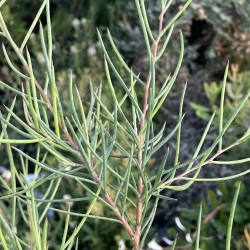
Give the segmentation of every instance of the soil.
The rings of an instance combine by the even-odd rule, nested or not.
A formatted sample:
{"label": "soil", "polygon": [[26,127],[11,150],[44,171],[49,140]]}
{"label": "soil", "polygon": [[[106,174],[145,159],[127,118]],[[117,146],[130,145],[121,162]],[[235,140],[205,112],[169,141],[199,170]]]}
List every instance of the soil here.
{"label": "soil", "polygon": [[[203,87],[203,83],[208,80],[208,75],[203,71],[199,71],[198,73],[193,75],[188,84],[184,104],[183,111],[186,115],[182,123],[182,128],[179,161],[182,163],[191,159],[203,133],[206,126],[205,122],[196,116],[194,111],[190,105],[190,101],[201,104],[205,104],[207,101]],[[166,235],[167,228],[176,227],[174,219],[179,213],[177,209],[184,208],[190,208],[193,203],[200,203],[201,200],[206,197],[206,194],[209,189],[215,189],[216,183],[211,182],[207,183],[201,183],[195,183],[188,189],[183,192],[168,190],[164,191],[162,194],[169,197],[175,198],[179,201],[173,201],[160,200],[153,226],[157,233],[159,240]],[[178,111],[180,98],[169,98],[163,106],[163,113],[167,113],[168,115],[172,114],[170,120],[168,116],[169,126],[166,132],[166,136],[169,133],[178,121]],[[169,146],[170,150],[166,168],[173,165],[175,157],[176,143],[176,134],[158,153],[156,157],[158,163],[160,163],[164,154]],[[205,167],[199,176],[200,178],[207,177],[212,177],[220,175],[220,170],[214,168],[210,165],[209,167]],[[204,141],[203,151],[211,145],[211,141]],[[177,171],[177,175],[182,171]],[[212,167],[214,171],[210,171]],[[169,109],[166,111],[166,106]]]}
{"label": "soil", "polygon": [[[196,115],[189,102],[192,102],[203,105],[207,105],[208,101],[205,94],[203,86],[204,82],[211,82],[211,71],[210,73],[205,69],[201,69],[205,67],[204,54],[210,45],[209,38],[211,41],[213,34],[212,27],[208,27],[206,24],[193,22],[191,28],[191,32],[190,36],[187,40],[191,46],[200,42],[201,46],[197,46],[197,51],[198,57],[193,60],[188,61],[186,74],[188,79],[188,83],[184,102],[183,111],[186,115],[182,123],[182,128],[180,150],[179,162],[183,163],[184,162],[191,159],[203,133],[206,126],[205,122],[196,116]],[[179,215],[179,209],[184,208],[190,208],[192,204],[199,204],[206,196],[207,191],[210,189],[215,189],[217,184],[213,182],[199,182],[194,184],[186,190],[181,192],[169,190],[163,191],[162,194],[169,197],[175,198],[179,201],[172,201],[160,200],[153,225],[156,235],[148,238],[157,237],[161,246],[169,246],[161,239],[165,237],[172,239],[167,233],[167,229],[172,228],[177,228],[174,218]],[[178,94],[167,99],[162,108],[162,113],[161,120],[167,120],[168,123],[166,135],[171,131],[178,121],[179,103],[182,89],[181,85],[182,79],[177,80],[175,87],[172,91]],[[170,148],[166,169],[170,166],[172,167],[175,159],[176,139],[176,135],[170,139],[170,140],[158,153],[156,157],[157,160],[156,165],[161,162],[163,156],[168,147]],[[199,175],[200,178],[220,176],[222,175],[222,168],[218,169],[211,165],[204,168]],[[202,42],[202,30],[203,28],[210,31],[210,38],[206,37],[206,43]],[[211,141],[206,140],[204,144],[202,151],[209,147],[211,145]],[[202,25],[199,28],[195,27],[193,30],[192,27]],[[181,172],[180,170],[176,175]]]}

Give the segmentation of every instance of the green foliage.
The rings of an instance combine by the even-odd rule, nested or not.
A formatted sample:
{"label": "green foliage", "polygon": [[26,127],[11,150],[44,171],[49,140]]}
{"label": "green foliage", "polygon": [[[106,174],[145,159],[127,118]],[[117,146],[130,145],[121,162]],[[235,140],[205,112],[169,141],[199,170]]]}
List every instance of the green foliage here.
{"label": "green foliage", "polygon": [[[226,238],[227,227],[226,227],[229,215],[229,206],[231,199],[232,183],[219,183],[219,196],[212,190],[208,191],[207,196],[208,201],[203,201],[204,220],[206,221],[203,226],[203,231],[201,235],[203,234],[203,238],[202,249],[212,249],[216,247],[222,249],[225,244]],[[247,233],[250,218],[249,213],[250,197],[247,191],[247,186],[249,186],[249,179],[245,178],[241,185],[241,192],[239,196],[238,203],[234,219],[235,226],[233,232],[232,231],[234,245],[232,249],[247,249],[248,244]],[[225,93],[225,97],[224,116],[225,120],[229,118],[230,113],[234,111],[244,95],[249,92],[250,84],[250,77],[249,72],[239,72],[239,68],[238,65],[232,65],[229,73],[229,77]],[[215,82],[210,83],[212,84],[204,83],[204,88],[209,102],[209,106],[204,106],[193,103],[190,105],[195,109],[197,116],[205,120],[208,120],[209,115],[216,110],[218,110],[219,103],[218,102],[222,89],[222,84],[218,84]],[[249,128],[250,120],[250,115],[249,111],[250,105],[249,99],[234,121],[231,126],[230,132],[224,141],[225,146],[229,146],[237,136],[244,133]],[[223,155],[221,160],[228,160],[234,158],[248,158],[249,141],[246,141],[237,148],[232,149],[229,153]],[[195,210],[194,210],[180,212],[183,219],[194,219]],[[213,122],[212,129],[216,131],[219,124],[219,114],[217,113]],[[239,167],[242,168],[248,169],[248,163],[244,163]],[[198,209],[198,205],[194,205],[194,208]],[[222,162],[222,164],[226,164],[226,161]],[[185,240],[183,240],[183,244],[185,244]],[[213,217],[209,218],[211,214]]]}
{"label": "green foliage", "polygon": [[[248,71],[240,73],[237,65],[232,65],[225,93],[225,101],[223,117],[224,115],[224,122],[229,118],[230,114],[235,110],[241,101],[243,96],[249,92],[250,86],[250,75]],[[212,84],[204,83],[204,89],[207,96],[209,102],[209,106],[205,106],[194,103],[191,104],[195,111],[197,116],[207,121],[208,121],[211,114],[216,110],[218,110],[219,102],[218,104],[219,99],[222,89],[222,84],[218,84],[215,82],[210,83]],[[249,128],[250,120],[250,100],[248,99],[231,126],[230,132],[229,132],[224,141],[225,145],[229,145],[239,136],[245,131]],[[232,150],[231,154],[234,154],[235,159],[236,157],[243,158],[248,157],[247,149],[250,145],[248,140],[238,148]],[[214,132],[217,130],[219,122],[219,112],[217,112],[211,128]],[[224,156],[226,159],[230,157]]]}
{"label": "green foliage", "polygon": [[[207,194],[207,200],[202,200],[202,217],[200,237],[200,248],[207,250],[210,249],[225,249],[227,232],[228,221],[230,217],[230,210],[232,206],[231,202],[232,198],[232,194],[239,183],[235,181],[234,185],[228,185],[224,182],[220,182],[216,191],[209,190]],[[248,249],[246,231],[249,227],[249,219],[250,197],[247,187],[250,184],[248,180],[245,185],[241,182],[240,192],[238,199],[233,221],[232,240],[231,249]],[[194,246],[196,229],[192,224],[197,220],[197,216],[199,209],[199,204],[195,204],[189,209],[180,209],[180,215],[182,224],[186,227],[185,231],[180,231],[179,234],[184,236],[179,239],[179,244],[185,246],[190,245],[185,238],[184,235],[191,235],[192,243]],[[178,232],[173,228],[172,231],[167,231],[173,236]]]}
{"label": "green foliage", "polygon": [[[99,0],[91,1],[84,0],[79,2],[78,0],[70,1],[59,1],[51,0],[51,24],[53,32],[53,37],[56,41],[53,45],[53,53],[55,57],[54,66],[59,69],[55,72],[59,80],[58,88],[66,100],[68,100],[68,91],[64,91],[66,83],[70,71],[73,70],[73,77],[77,77],[77,83],[80,93],[86,93],[90,78],[94,84],[98,84],[103,80],[105,76],[102,63],[97,57],[102,57],[102,52],[97,41],[96,27],[102,25],[101,29],[105,29],[108,25],[110,26],[113,24],[116,17],[114,1],[110,1],[106,4]],[[25,0],[23,1],[9,1],[1,7],[2,15],[6,16],[5,22],[10,30],[16,30],[17,32],[13,34],[13,38],[16,43],[21,46],[24,37],[30,25],[36,16],[43,1],[33,1]],[[44,67],[44,60],[41,48],[40,37],[37,26],[35,26],[28,41],[29,49],[33,63],[34,70],[37,80],[44,81],[44,76],[40,69]],[[12,73],[8,68],[3,70],[3,67],[1,70],[4,77],[16,81],[20,88],[22,79],[17,75]],[[8,54],[16,68],[18,68],[18,56],[10,49],[9,44],[5,44],[8,50]],[[42,13],[39,17],[42,21],[46,21],[46,16]],[[67,109],[71,109],[66,101],[61,103]],[[88,61],[82,59],[88,56]],[[48,25],[44,24],[45,31]]]}
{"label": "green foliage", "polygon": [[[226,84],[227,68],[224,79],[221,98],[218,134],[209,148],[201,153],[202,146],[206,138],[214,116],[212,115],[192,158],[188,162],[179,163],[181,136],[181,126],[184,116],[182,112],[186,87],[184,87],[180,102],[178,123],[167,136],[163,137],[164,123],[159,134],[155,132],[154,125],[155,117],[172,89],[180,69],[184,54],[184,37],[180,30],[179,35],[179,58],[171,77],[167,78],[159,90],[156,87],[157,72],[156,68],[165,50],[157,47],[161,39],[167,45],[175,23],[190,4],[190,0],[165,24],[164,16],[168,8],[167,1],[161,1],[158,32],[151,32],[144,1],[135,0],[135,3],[145,43],[147,60],[145,66],[147,73],[145,78],[141,78],[137,69],[132,70],[126,63],[117,49],[111,35],[107,31],[107,39],[110,45],[110,50],[103,39],[101,32],[97,31],[100,47],[104,54],[104,66],[107,86],[89,84],[88,97],[84,96],[84,105],[78,87],[73,85],[74,79],[72,72],[61,74],[68,77],[68,98],[67,103],[72,107],[65,111],[65,96],[61,94],[62,86],[56,72],[60,65],[56,64],[56,57],[53,51],[52,37],[53,24],[50,17],[50,0],[45,0],[42,5],[46,14],[46,28],[38,22],[41,12],[36,15],[30,28],[22,40],[21,46],[17,45],[0,12],[1,34],[15,53],[19,63],[12,63],[12,57],[5,56],[9,66],[14,73],[25,82],[21,89],[16,89],[11,86],[12,78],[8,79],[8,84],[0,81],[0,84],[18,95],[22,102],[23,112],[22,116],[15,113],[16,97],[12,102],[9,109],[6,105],[4,114],[0,114],[2,129],[0,143],[5,145],[10,167],[8,178],[0,178],[4,195],[0,198],[8,204],[1,203],[3,207],[0,214],[0,239],[3,247],[12,249],[46,249],[50,244],[56,249],[82,248],[89,235],[95,230],[86,221],[92,220],[119,224],[119,230],[126,230],[126,238],[123,231],[113,236],[116,241],[130,239],[130,244],[137,250],[143,247],[155,215],[159,199],[174,200],[159,193],[166,189],[181,191],[188,189],[195,181],[207,181],[212,179],[199,179],[198,175],[205,166],[212,163],[219,164],[215,159],[226,151],[239,145],[248,139],[250,131],[240,136],[227,148],[222,147],[224,135],[230,128],[233,121],[249,98],[250,93],[246,94],[224,124],[224,92]],[[168,149],[160,166],[150,166],[155,153],[164,146],[175,133],[177,133],[177,144],[174,164],[165,169],[169,151]],[[39,40],[42,60],[37,63],[30,55],[28,42],[35,27],[39,30]],[[19,144],[34,144],[35,155],[29,155],[19,145]],[[60,218],[57,224],[55,219],[49,220],[45,216],[49,210],[55,211]],[[61,193],[65,182],[69,182],[72,187],[70,195]],[[227,177],[217,178],[216,180],[232,179],[250,173],[247,171]],[[14,130],[21,138],[9,139],[8,130]],[[231,211],[232,219],[239,191],[238,187]],[[81,208],[75,213],[73,203],[81,203]],[[229,245],[232,223],[229,223],[227,245]],[[111,55],[116,56],[122,70],[120,71]],[[94,239],[91,247],[98,247],[101,243]],[[67,16],[61,27],[65,28],[70,18]],[[104,87],[108,88],[110,101],[103,91]],[[129,114],[124,112],[124,103],[130,110]],[[89,232],[86,238],[80,236],[85,230]],[[71,228],[74,216],[80,217]],[[240,164],[242,160],[233,160],[233,164]],[[27,179],[30,172],[34,175],[32,180]],[[100,227],[101,231],[98,235],[102,235],[106,227]],[[138,93],[137,88],[142,89],[143,94]],[[17,164],[21,165],[21,170],[16,169]],[[40,69],[40,75],[34,68]],[[195,246],[199,246],[198,238]],[[59,20],[56,14],[54,20]],[[214,153],[218,145],[218,152]],[[19,159],[14,158],[15,153]],[[42,194],[38,195],[39,190]]]}

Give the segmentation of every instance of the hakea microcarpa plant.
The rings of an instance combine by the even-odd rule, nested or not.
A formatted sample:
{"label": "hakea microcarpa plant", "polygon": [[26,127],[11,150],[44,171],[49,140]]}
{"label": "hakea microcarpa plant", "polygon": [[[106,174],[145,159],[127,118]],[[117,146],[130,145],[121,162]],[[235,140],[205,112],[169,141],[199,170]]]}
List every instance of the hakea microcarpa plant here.
{"label": "hakea microcarpa plant", "polygon": [[[250,135],[250,129],[230,146],[223,148],[223,137],[232,122],[250,95],[245,96],[228,121],[224,122],[223,117],[224,96],[228,69],[227,65],[223,82],[220,107],[220,121],[217,137],[207,149],[200,152],[214,117],[213,113],[193,156],[188,162],[179,163],[181,132],[181,125],[184,118],[182,110],[186,84],[181,97],[178,123],[170,133],[164,137],[165,123],[156,135],[153,124],[154,118],[171,90],[180,69],[184,53],[184,39],[180,30],[180,53],[178,63],[172,76],[167,78],[159,90],[155,85],[157,77],[156,70],[157,64],[164,53],[174,28],[174,24],[192,1],[188,1],[166,25],[163,18],[172,1],[161,0],[162,10],[160,14],[158,32],[151,31],[145,7],[144,0],[135,0],[137,10],[146,45],[148,61],[148,73],[145,81],[126,64],[112,39],[111,34],[107,30],[107,37],[114,52],[127,73],[131,83],[125,83],[112,61],[99,32],[98,37],[104,53],[104,64],[108,85],[114,106],[108,108],[102,100],[102,85],[95,89],[90,82],[90,101],[86,110],[83,105],[78,89],[73,90],[72,73],[70,77],[69,90],[72,112],[72,117],[65,117],[63,109],[62,100],[57,90],[56,77],[52,59],[52,36],[49,0],[45,0],[37,14],[20,47],[13,40],[0,13],[1,36],[12,46],[24,68],[17,69],[12,63],[3,44],[3,52],[9,66],[24,82],[20,90],[11,87],[11,83],[0,82],[1,86],[17,94],[23,101],[24,121],[13,112],[16,97],[13,101],[11,107],[6,107],[7,116],[0,114],[2,129],[0,144],[5,143],[10,164],[11,176],[10,185],[1,177],[1,182],[7,194],[0,199],[4,200],[11,199],[11,222],[1,209],[0,218],[0,240],[4,249],[48,249],[47,237],[48,221],[45,214],[50,209],[66,214],[65,228],[60,249],[69,249],[75,244],[78,249],[77,235],[87,219],[95,218],[121,224],[130,236],[135,250],[141,249],[154,219],[159,199],[171,199],[160,194],[162,190],[169,189],[180,191],[186,190],[196,181],[224,181],[248,174],[250,170],[228,177],[213,179],[199,179],[198,176],[203,167],[209,164],[237,164],[249,161],[249,158],[227,162],[216,161],[218,156],[248,139]],[[68,232],[69,219],[73,212],[55,208],[51,206],[59,186],[63,183],[63,178],[71,178],[88,193],[88,197],[57,199],[57,202],[90,202],[88,210],[81,213],[82,219],[70,236]],[[44,84],[36,78],[29,52],[26,44],[44,9],[47,17],[47,42],[46,44],[43,26],[39,24],[41,44],[46,68]],[[154,155],[177,132],[176,153],[174,165],[165,169],[169,148],[166,152],[160,165],[148,168],[149,161]],[[19,237],[16,215],[17,207],[22,211],[22,219],[30,229],[30,242],[26,242]],[[97,200],[113,212],[114,219],[90,214]],[[13,145],[33,143],[38,144],[36,159],[32,157]],[[226,248],[229,249],[234,211],[239,191],[238,187],[233,203],[229,222]],[[119,163],[118,172],[109,163],[109,158],[128,159],[126,167]],[[34,190],[42,185],[48,185],[48,190],[40,200],[35,197]],[[34,179],[31,184],[27,182],[28,162],[35,164]],[[123,99],[118,100],[112,79],[113,77],[124,91]],[[13,150],[19,154],[22,168],[21,174],[18,173],[13,156]],[[135,89],[137,83],[144,92],[144,103],[139,103]],[[201,209],[200,211],[195,242],[195,248],[199,249],[199,231],[201,220]],[[125,116],[122,105],[126,102],[131,104],[131,117]],[[22,139],[8,139],[7,128],[15,131]],[[45,162],[48,155],[52,155],[57,163],[52,166]],[[130,216],[127,210],[128,206],[134,208],[135,220]],[[20,126],[16,127],[10,119],[14,119]],[[49,113],[53,114],[53,119],[49,120]],[[47,152],[42,154],[41,147]],[[110,68],[113,72],[111,78]],[[172,247],[176,244],[177,237]]]}

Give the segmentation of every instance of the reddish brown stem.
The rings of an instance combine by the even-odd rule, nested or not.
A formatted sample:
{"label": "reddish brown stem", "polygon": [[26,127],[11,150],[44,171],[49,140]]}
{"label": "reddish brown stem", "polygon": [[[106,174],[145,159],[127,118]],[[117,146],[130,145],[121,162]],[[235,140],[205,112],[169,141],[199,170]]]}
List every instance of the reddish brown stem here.
{"label": "reddish brown stem", "polygon": [[[142,216],[142,212],[143,184],[141,174],[139,170],[138,172],[138,194],[137,201],[136,222],[135,230],[134,245],[134,250],[139,250],[140,240],[141,229],[140,227]],[[157,59],[157,51],[159,42],[162,36],[161,34],[163,23],[164,11],[167,1],[168,0],[165,0],[162,9],[160,17],[159,30],[159,34],[154,43],[152,47],[153,60],[154,64],[156,63]],[[144,102],[142,120],[141,119],[140,129],[143,129],[146,120],[146,116],[148,105],[148,95],[151,79],[151,74],[149,73],[145,89],[144,98]],[[142,167],[142,155],[144,140],[144,135],[141,135],[139,139],[140,145],[140,149],[138,155],[138,162],[140,167]]]}
{"label": "reddish brown stem", "polygon": [[[102,185],[101,190],[107,202],[114,208],[114,212],[119,220],[121,221],[124,227],[129,234],[132,239],[134,238],[134,233],[130,226],[126,220],[121,214],[118,208],[112,199],[109,194],[105,193],[104,187],[100,179],[95,171],[93,168],[89,169],[88,169],[92,176],[95,181],[100,185]],[[52,114],[54,113],[54,109],[50,101],[48,96],[44,91],[44,90],[35,78],[34,77],[35,84],[40,92],[44,100],[47,104]],[[88,167],[85,160],[84,159],[81,155],[78,147],[76,143],[74,142],[72,137],[67,130],[63,130],[69,142],[74,149],[79,153],[79,157],[81,161],[82,161],[84,166]],[[27,63],[26,63],[25,67],[28,73],[30,74],[30,69]],[[61,128],[63,129],[62,127],[62,123],[60,117],[58,117],[58,121]],[[22,52],[18,46],[16,45],[20,53],[24,59],[25,61],[25,59]],[[92,155],[91,163],[91,165],[92,167],[94,162],[94,157]]]}
{"label": "reddish brown stem", "polygon": [[105,198],[108,203],[114,208],[114,212],[119,220],[121,221],[125,229],[129,234],[132,239],[134,238],[134,233],[130,226],[126,220],[121,214],[118,208],[112,199],[109,194],[105,194],[104,186],[102,184],[100,179],[96,173],[95,170],[92,174],[93,177],[96,182],[100,185],[102,185],[101,190],[104,195]]}
{"label": "reddish brown stem", "polygon": [[[208,164],[212,163],[215,158],[216,158],[224,152],[234,147],[234,146],[238,145],[238,141],[242,140],[240,139],[231,145],[225,148],[218,152],[209,159],[201,164],[199,167],[199,168]],[[190,168],[192,169],[187,170],[178,176],[169,180],[165,182],[160,186],[157,188],[160,188],[162,186],[164,186],[169,183],[181,179],[181,177],[183,177],[188,174],[198,169],[197,165],[196,167]]]}
{"label": "reddish brown stem", "polygon": [[[140,242],[140,238],[141,230],[140,226],[142,215],[142,195],[143,185],[142,178],[139,170],[138,173],[138,193],[137,202],[136,221],[135,231],[134,242],[134,250],[138,250],[139,248]],[[145,125],[146,115],[148,104],[148,95],[151,79],[151,74],[149,73],[145,89],[144,100],[143,113],[141,122],[140,127],[140,129],[143,129],[144,125]],[[140,148],[139,152],[138,157],[139,166],[142,167],[142,154],[144,137],[142,134],[139,139],[140,143]]]}
{"label": "reddish brown stem", "polygon": [[156,62],[157,58],[157,50],[159,42],[162,36],[161,33],[163,25],[163,21],[164,13],[165,6],[167,2],[166,0],[165,0],[164,5],[162,8],[162,10],[160,16],[159,31],[158,37],[157,37],[153,46],[153,53],[154,63]]}
{"label": "reddish brown stem", "polygon": [[[119,220],[121,221],[124,227],[131,237],[132,238],[134,237],[134,233],[133,231],[126,220],[125,219],[121,214],[115,203],[113,201],[109,194],[105,194],[104,186],[101,183],[101,181],[96,173],[93,169],[89,169],[90,173],[92,172],[92,176],[95,181],[100,185],[102,185],[101,189],[103,194],[104,194],[106,201],[115,209],[114,211]],[[71,145],[79,154],[79,156],[81,160],[86,167],[88,167],[85,160],[84,159],[81,155],[79,151],[79,149],[77,145],[73,140],[73,139],[67,130],[64,131],[64,132],[68,140]],[[52,106],[47,94],[46,94],[41,86],[35,78],[35,83],[37,87],[42,95],[49,108],[52,113],[54,112],[54,110],[53,106]],[[62,125],[60,117],[58,117],[59,124],[62,128]],[[30,70],[28,65],[26,63],[26,68],[28,72],[28,74]],[[92,161],[91,162],[93,166],[94,158],[94,157],[92,157]]]}
{"label": "reddish brown stem", "polygon": [[224,203],[218,206],[209,214],[208,215],[203,221],[203,223],[206,223],[213,218],[218,211],[227,205],[228,204]]}

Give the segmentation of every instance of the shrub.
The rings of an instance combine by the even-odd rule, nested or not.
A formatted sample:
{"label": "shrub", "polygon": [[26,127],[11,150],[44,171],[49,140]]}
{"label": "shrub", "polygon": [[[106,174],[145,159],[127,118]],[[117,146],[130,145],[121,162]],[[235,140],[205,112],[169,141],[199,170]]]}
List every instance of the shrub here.
{"label": "shrub", "polygon": [[[225,92],[224,119],[227,120],[232,112],[237,108],[241,101],[243,96],[247,95],[249,91],[250,87],[250,75],[248,71],[243,72],[239,72],[239,68],[238,65],[232,65],[229,74],[229,81],[226,87]],[[191,103],[191,105],[194,109],[197,116],[208,122],[210,114],[219,109],[219,97],[222,91],[223,85],[215,82],[210,83],[212,84],[204,83],[204,89],[209,102],[207,106],[200,105],[196,103]],[[224,143],[228,146],[234,142],[237,137],[249,128],[250,120],[250,100],[248,99],[243,107],[230,127],[230,131],[225,138]],[[227,154],[223,155],[225,159],[229,158],[233,153],[233,158],[244,158],[248,157],[247,147],[249,149],[249,140],[231,151],[230,156]],[[216,131],[219,124],[220,114],[217,113],[210,130]]]}
{"label": "shrub", "polygon": [[[208,238],[204,237],[203,242],[201,247],[204,249],[223,248],[226,238],[226,222],[229,215],[232,189],[237,183],[228,182],[230,183],[219,183],[219,187],[217,188],[217,192],[210,190],[207,193],[207,201],[203,201],[204,211],[203,216],[205,223],[202,224],[201,232],[203,236],[207,235],[211,236]],[[249,92],[250,84],[250,79],[249,72],[239,72],[239,65],[232,65],[229,74],[229,81],[227,84],[225,94],[224,119],[226,120],[239,104],[243,96]],[[249,179],[244,177],[241,190],[242,190],[237,204],[238,209],[236,209],[235,220],[236,225],[233,231],[234,238],[233,242],[236,249],[240,249],[247,247],[249,214],[249,196],[246,188],[249,184]],[[211,113],[218,109],[219,103],[219,96],[221,93],[223,85],[213,82],[209,84],[204,82],[204,89],[208,99],[208,106],[205,106],[193,103],[190,104],[195,110],[198,117],[207,121]],[[225,145],[228,146],[242,133],[248,129],[250,121],[249,119],[250,115],[249,111],[250,103],[248,98],[248,100],[235,119],[230,128],[230,132],[224,141]],[[248,151],[249,145],[249,140],[228,152],[228,153],[222,155],[221,160],[228,160],[232,158],[237,159],[247,159],[249,155]],[[190,220],[195,218],[196,213],[199,208],[199,204],[194,204],[192,210],[181,210],[181,218]],[[210,130],[216,131],[219,124],[219,114],[216,115]],[[248,162],[241,164],[240,168],[248,169]],[[192,228],[187,225],[188,231],[192,234]],[[228,171],[235,172],[235,167]],[[186,240],[181,240],[184,245]]]}
{"label": "shrub", "polygon": [[[63,233],[59,236],[61,240],[60,249],[71,249],[74,244],[77,250],[83,244],[77,236],[81,229],[86,230],[86,220],[97,219],[121,224],[129,236],[135,250],[142,248],[154,217],[159,199],[173,200],[160,194],[163,189],[183,191],[190,187],[194,181],[211,181],[211,179],[199,179],[198,175],[202,168],[209,164],[221,164],[215,159],[223,153],[247,140],[250,134],[249,130],[228,147],[222,147],[223,137],[233,121],[249,97],[250,93],[245,96],[224,125],[223,118],[224,98],[228,65],[225,74],[220,108],[219,133],[209,148],[201,153],[201,149],[213,120],[214,113],[211,117],[192,159],[183,163],[179,163],[179,149],[181,137],[181,123],[184,118],[182,109],[186,86],[180,99],[179,121],[169,135],[163,138],[164,125],[159,133],[155,134],[153,119],[168,95],[177,77],[182,62],[184,51],[183,35],[180,30],[180,53],[178,63],[172,76],[163,83],[160,91],[156,91],[156,67],[167,45],[167,38],[163,47],[159,50],[158,45],[168,31],[171,36],[174,23],[192,1],[188,0],[185,4],[165,26],[164,16],[169,6],[166,1],[161,1],[162,8],[159,21],[159,33],[153,33],[148,22],[144,1],[135,1],[146,45],[148,74],[146,79],[140,78],[139,73],[127,66],[117,49],[109,32],[106,32],[112,49],[127,73],[130,82],[126,83],[117,70],[98,31],[99,40],[104,53],[104,66],[112,105],[107,106],[102,95],[102,83],[95,90],[91,82],[89,88],[90,97],[87,109],[83,105],[77,86],[74,92],[72,72],[69,77],[69,99],[72,110],[71,116],[66,116],[62,104],[63,98],[60,94],[52,56],[52,39],[49,0],[45,0],[43,5],[46,10],[47,32],[47,41],[45,38],[43,26],[40,21],[39,28],[43,56],[45,64],[44,81],[38,81],[34,74],[32,62],[26,42],[38,20],[40,12],[36,17],[22,44],[22,48],[18,47],[12,38],[1,14],[0,21],[3,35],[17,55],[24,67],[17,68],[11,62],[11,57],[8,63],[12,70],[25,81],[20,91],[3,82],[1,85],[22,97],[24,120],[14,113],[16,97],[10,107],[6,107],[7,117],[1,114],[2,132],[0,143],[5,143],[10,164],[10,182],[0,178],[6,194],[0,198],[7,203],[10,210],[9,218],[5,215],[7,210],[1,209],[0,222],[0,240],[4,249],[14,248],[18,249],[27,248],[46,249],[48,245],[53,243],[61,224],[50,226],[45,214],[50,210],[55,211],[61,216],[65,215],[65,224]],[[174,165],[165,169],[169,148],[160,166],[148,167],[148,163],[155,153],[172,137],[177,132],[177,145]],[[227,237],[226,248],[230,248],[231,231],[234,213],[240,186],[237,186],[230,215]],[[67,181],[74,185],[76,192],[59,198],[58,187]],[[18,147],[10,144],[38,144],[35,157],[30,156]],[[83,217],[73,231],[69,231],[70,219],[73,215]],[[80,214],[71,211],[72,202],[82,202],[84,208]],[[96,209],[100,205],[108,208],[113,216],[97,214]],[[7,128],[14,130],[23,138],[9,139]],[[247,174],[248,170],[232,176],[215,179],[216,181],[231,179]],[[19,155],[22,168],[19,175],[13,154]],[[79,190],[83,190],[87,193],[83,197],[71,198]],[[123,103],[129,104],[132,113],[124,114]],[[142,88],[144,93],[141,101],[137,94],[137,88]],[[37,191],[43,187],[47,188],[40,198]],[[109,164],[115,158],[117,163],[116,169]],[[196,250],[199,246],[199,233],[196,234]],[[229,164],[239,164],[242,160],[232,160]],[[34,176],[32,181],[28,180],[28,175],[32,171]],[[198,232],[200,231],[201,209],[198,224]],[[22,129],[15,126],[14,120],[20,124]],[[115,78],[120,87],[112,84]],[[52,113],[52,119],[48,119],[48,113]],[[126,167],[121,163],[126,160]],[[123,94],[118,98],[118,92]]]}
{"label": "shrub", "polygon": [[[228,219],[230,216],[231,199],[232,199],[231,195],[234,189],[238,186],[239,182],[232,183],[228,184],[220,181],[218,188],[215,191],[211,190],[208,191],[206,199],[202,200],[203,213],[202,215],[200,248],[205,250],[212,249],[224,249],[226,244],[227,226]],[[243,181],[241,184],[241,191],[238,198],[234,219],[234,227],[232,231],[232,244],[231,249],[248,249],[249,221],[249,215],[248,211],[250,206],[250,199],[249,192],[247,192],[247,186],[249,185],[249,181]],[[193,244],[186,240],[189,239],[195,240],[195,235],[197,230],[194,224],[197,218],[198,212],[199,214],[200,204],[194,204],[188,209],[179,208],[180,214],[180,220],[185,229],[179,230],[181,229],[176,230],[172,228],[168,230],[168,233],[174,237],[178,230],[179,236],[179,245],[187,247]]]}

